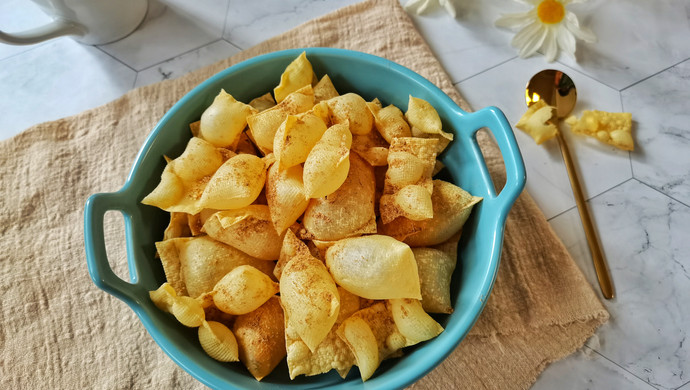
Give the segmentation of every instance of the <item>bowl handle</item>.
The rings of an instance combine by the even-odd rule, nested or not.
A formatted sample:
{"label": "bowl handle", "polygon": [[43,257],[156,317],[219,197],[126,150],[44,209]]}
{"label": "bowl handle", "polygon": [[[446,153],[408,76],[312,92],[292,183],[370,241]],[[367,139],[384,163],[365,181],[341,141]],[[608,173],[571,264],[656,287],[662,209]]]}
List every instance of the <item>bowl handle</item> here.
{"label": "bowl handle", "polygon": [[[493,135],[497,143],[504,162],[506,173],[506,181],[504,186],[498,195],[495,195],[493,200],[499,205],[506,206],[506,214],[524,188],[526,180],[526,173],[524,163],[514,134],[511,127],[502,111],[496,107],[490,106],[482,109],[471,114],[474,126],[470,129],[472,136],[480,129],[485,127],[489,129]],[[489,187],[493,190],[493,184]],[[478,149],[478,144],[474,143]],[[480,150],[476,151],[481,154]],[[493,194],[492,190],[489,194]]]}
{"label": "bowl handle", "polygon": [[[106,250],[104,232],[104,216],[107,211],[120,211],[125,217],[126,226],[129,214],[125,210],[125,204],[122,198],[123,193],[121,192],[95,194],[89,197],[85,205],[84,226],[84,232],[86,256],[89,273],[93,281],[98,287],[124,301],[128,303],[133,302],[136,298],[135,289],[136,285],[123,280],[114,273],[109,263]],[[136,280],[136,274],[131,274],[136,271],[130,267],[130,273],[132,280]]]}

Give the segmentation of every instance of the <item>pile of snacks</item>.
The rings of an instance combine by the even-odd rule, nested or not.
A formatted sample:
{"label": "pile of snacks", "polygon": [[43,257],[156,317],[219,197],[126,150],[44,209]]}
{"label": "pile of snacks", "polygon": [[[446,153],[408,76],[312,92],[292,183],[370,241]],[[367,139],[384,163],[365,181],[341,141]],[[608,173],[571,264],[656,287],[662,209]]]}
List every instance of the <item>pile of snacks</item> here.
{"label": "pile of snacks", "polygon": [[172,314],[183,326],[198,327],[199,342],[208,355],[220,361],[241,361],[258,381],[264,378],[286,357],[291,378],[321,374],[335,369],[343,378],[355,364],[366,381],[384,359],[400,356],[403,348],[435,337],[444,330],[428,313],[451,313],[450,282],[455,265],[460,232],[474,205],[481,200],[451,183],[432,178],[442,166],[436,157],[454,137],[441,129],[439,114],[428,102],[410,96],[407,112],[375,100],[368,102],[355,93],[339,94],[327,75],[318,80],[304,52],[286,68],[276,89],[245,104],[222,90],[196,123],[189,124],[193,135],[180,157],[168,159],[158,186],[141,202],[170,212],[170,224],[156,247],[168,281],[149,295],[158,308]]}

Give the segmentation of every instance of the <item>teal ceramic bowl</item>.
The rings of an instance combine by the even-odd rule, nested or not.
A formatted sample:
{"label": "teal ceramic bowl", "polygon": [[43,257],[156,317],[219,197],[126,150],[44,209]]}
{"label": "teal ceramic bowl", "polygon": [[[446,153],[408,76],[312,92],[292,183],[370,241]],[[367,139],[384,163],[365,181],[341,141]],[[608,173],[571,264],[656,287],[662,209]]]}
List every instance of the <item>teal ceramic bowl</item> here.
{"label": "teal ceramic bowl", "polygon": [[[358,52],[329,48],[309,48],[276,52],[253,58],[222,71],[196,87],[171,108],[152,131],[139,153],[125,185],[117,192],[91,195],[85,206],[85,247],[90,275],[97,286],[127,303],[135,312],[158,345],[180,366],[204,384],[215,389],[359,388],[384,389],[401,388],[414,382],[429,372],[456,348],[478,318],[492,289],[500,259],[506,216],[525,184],[524,165],[511,128],[498,108],[491,107],[472,113],[463,112],[448,96],[426,79],[406,68],[382,58]],[[188,124],[198,119],[222,87],[240,101],[246,101],[272,90],[286,66],[304,50],[318,76],[328,73],[340,93],[355,92],[369,100],[377,96],[384,105],[393,104],[406,111],[409,94],[427,100],[436,108],[443,122],[444,130],[454,132],[456,138],[440,158],[447,167],[446,179],[485,199],[476,207],[464,228],[459,250],[459,262],[452,281],[452,300],[455,310],[453,314],[434,316],[446,329],[437,338],[406,349],[404,357],[384,361],[372,378],[363,384],[355,367],[344,380],[336,372],[290,381],[284,362],[260,382],[255,381],[241,363],[220,363],[208,357],[199,345],[196,330],[182,326],[170,315],[157,309],[147,294],[166,281],[160,262],[154,257],[156,240],[160,240],[168,220],[167,213],[139,203],[157,184],[164,166],[163,155],[179,156],[190,137]],[[111,209],[123,213],[130,280],[121,280],[110,268],[105,249],[103,222],[105,213]],[[476,140],[476,131],[487,127],[500,147],[507,173],[507,182],[497,195]]]}

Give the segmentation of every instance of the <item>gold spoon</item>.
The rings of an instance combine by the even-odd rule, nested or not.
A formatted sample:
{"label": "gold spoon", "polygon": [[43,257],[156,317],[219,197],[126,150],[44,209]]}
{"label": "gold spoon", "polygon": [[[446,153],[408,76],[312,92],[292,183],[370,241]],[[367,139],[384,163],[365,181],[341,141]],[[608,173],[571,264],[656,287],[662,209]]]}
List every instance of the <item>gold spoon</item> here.
{"label": "gold spoon", "polygon": [[[570,114],[577,100],[577,91],[571,78],[561,71],[549,69],[541,71],[533,76],[526,87],[526,101],[528,106],[539,100],[543,100],[548,104],[553,107],[555,112],[550,120],[558,127],[559,120]],[[556,134],[573,192],[588,244],[601,290],[605,299],[612,299],[614,295],[614,290],[608,266],[599,244],[598,238],[592,222],[569,149],[559,129]]]}

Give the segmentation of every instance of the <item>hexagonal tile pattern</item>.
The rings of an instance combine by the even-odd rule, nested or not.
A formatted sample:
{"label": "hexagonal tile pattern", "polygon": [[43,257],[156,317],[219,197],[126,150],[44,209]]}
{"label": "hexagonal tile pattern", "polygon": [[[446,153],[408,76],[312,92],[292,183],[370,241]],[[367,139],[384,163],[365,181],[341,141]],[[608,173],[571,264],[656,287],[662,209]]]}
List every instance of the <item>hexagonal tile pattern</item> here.
{"label": "hexagonal tile pattern", "polygon": [[[660,389],[674,389],[688,382],[687,374],[690,370],[690,346],[687,340],[690,327],[690,308],[687,304],[687,298],[690,294],[690,242],[686,239],[690,228],[690,208],[633,179],[589,201],[599,233],[603,251],[608,261],[616,291],[616,299],[604,302],[612,318],[596,332],[601,345],[591,345],[596,351],[648,383]],[[553,228],[562,239],[594,288],[598,292],[598,285],[576,210],[571,210],[549,221]]]}
{"label": "hexagonal tile pattern", "polygon": [[651,390],[656,389],[592,350],[586,347],[582,351],[576,352],[571,358],[552,363],[541,375],[531,390],[550,390],[554,389],[567,390],[596,389],[607,389]]}
{"label": "hexagonal tile pattern", "polygon": [[222,37],[228,5],[228,0],[197,0],[192,2],[183,0],[150,0],[149,11],[141,26],[131,34],[123,39],[116,42],[100,46],[101,49],[136,70],[142,70],[160,62],[168,60],[186,52],[194,50],[218,40]]}
{"label": "hexagonal tile pattern", "polygon": [[[676,66],[637,84],[622,92],[623,109],[632,113],[635,122],[634,135],[639,148],[632,156],[632,167],[634,177],[676,199],[690,206],[690,132],[690,113],[688,109],[690,100],[690,91],[687,84],[690,79],[690,59]],[[664,120],[659,120],[660,114]]]}
{"label": "hexagonal tile pattern", "polygon": [[138,87],[169,79],[173,79],[190,72],[229,57],[240,51],[238,48],[223,40],[218,41],[193,51],[184,54],[162,63],[153,66],[142,71],[138,72],[135,86]]}
{"label": "hexagonal tile pattern", "polygon": [[690,57],[690,24],[687,19],[690,14],[690,3],[686,0],[644,1],[636,0],[595,0],[587,3],[571,5],[571,9],[579,16],[580,22],[597,33],[598,43],[590,44],[578,40],[577,62],[567,57],[558,60],[576,69],[619,90],[678,63]]}
{"label": "hexagonal tile pattern", "polygon": [[[513,59],[458,84],[457,87],[473,108],[477,109],[490,105],[494,105],[500,108],[513,126],[526,111],[524,92],[527,83],[533,75],[544,68],[544,61],[542,57],[533,57],[528,59]],[[556,139],[552,139],[538,146],[529,135],[515,128],[515,134],[526,164],[528,175],[526,187],[548,219],[567,210],[575,205],[568,177]],[[593,139],[572,134],[562,122],[561,129],[570,147],[571,153],[579,170],[580,181],[587,198],[594,196],[632,177],[628,153],[603,144]],[[573,80],[577,87],[578,101],[573,111],[574,115],[579,116],[583,110],[596,109],[617,112],[621,111],[619,92],[576,71],[554,62],[549,67],[566,72]]]}
{"label": "hexagonal tile pattern", "polygon": [[82,45],[68,38],[59,38],[20,54],[0,61],[0,83],[2,90],[0,97],[0,126],[3,130],[3,134],[16,134],[33,124],[79,113],[84,110],[104,104],[119,97],[133,87],[137,73],[94,47]]}
{"label": "hexagonal tile pattern", "polygon": [[253,0],[255,1],[231,1],[228,12],[225,32],[223,38],[243,49],[246,49],[274,36],[286,31],[300,24],[328,13],[341,7],[358,2],[357,0],[292,1]]}
{"label": "hexagonal tile pattern", "polygon": [[[519,10],[518,4],[512,0],[499,0],[491,2],[479,2],[473,1],[455,2],[457,14],[455,19],[449,17],[441,7],[437,7],[421,15],[411,15],[418,29],[426,36],[437,36],[441,39],[427,40],[434,54],[444,63],[451,64],[457,63],[462,65],[449,67],[446,69],[454,83],[464,80],[485,70],[515,57],[518,53],[509,44],[511,37],[509,32],[494,27],[494,21],[500,13],[515,12]],[[473,61],[466,61],[471,57]]]}

